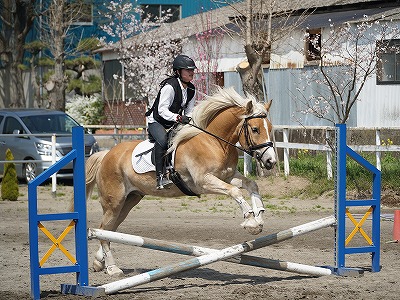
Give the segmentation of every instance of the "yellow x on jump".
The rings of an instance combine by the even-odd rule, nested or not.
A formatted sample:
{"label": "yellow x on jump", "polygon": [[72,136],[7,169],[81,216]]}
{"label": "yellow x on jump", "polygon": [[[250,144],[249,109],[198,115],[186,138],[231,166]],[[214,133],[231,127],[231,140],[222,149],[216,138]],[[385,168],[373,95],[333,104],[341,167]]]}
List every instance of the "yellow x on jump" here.
{"label": "yellow x on jump", "polygon": [[347,245],[358,231],[360,233],[365,239],[368,243],[370,245],[374,244],[373,243],[371,239],[367,234],[362,228],[363,223],[364,223],[370,214],[372,213],[373,209],[371,206],[358,223],[356,219],[355,219],[348,209],[347,207],[346,209],[346,213],[348,217],[352,222],[355,226],[355,227],[346,239],[345,242],[346,247]]}
{"label": "yellow x on jump", "polygon": [[70,261],[74,264],[78,261],[68,252],[68,251],[61,243],[62,241],[69,232],[75,226],[75,222],[73,219],[57,239],[39,222],[38,226],[41,231],[51,240],[53,244],[40,261],[39,264],[41,266],[43,265],[54,251],[58,247]]}

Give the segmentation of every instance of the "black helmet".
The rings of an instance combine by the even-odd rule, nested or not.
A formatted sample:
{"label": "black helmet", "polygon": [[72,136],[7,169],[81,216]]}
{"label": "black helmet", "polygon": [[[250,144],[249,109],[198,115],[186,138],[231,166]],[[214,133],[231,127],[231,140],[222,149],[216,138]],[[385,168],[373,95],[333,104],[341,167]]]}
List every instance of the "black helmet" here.
{"label": "black helmet", "polygon": [[189,57],[185,55],[179,55],[174,59],[173,64],[173,69],[175,70],[184,69],[188,69],[193,70],[197,68],[194,61]]}

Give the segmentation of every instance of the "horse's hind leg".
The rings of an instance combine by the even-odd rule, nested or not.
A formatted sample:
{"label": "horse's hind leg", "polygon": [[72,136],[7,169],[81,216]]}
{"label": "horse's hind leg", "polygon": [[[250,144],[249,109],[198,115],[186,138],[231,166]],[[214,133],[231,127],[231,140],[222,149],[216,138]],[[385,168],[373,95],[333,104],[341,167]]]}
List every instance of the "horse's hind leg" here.
{"label": "horse's hind leg", "polygon": [[[125,219],[132,208],[139,203],[143,196],[135,194],[130,194],[127,198],[122,207],[119,211],[118,216],[115,210],[109,210],[104,214],[102,223],[100,227],[101,229],[115,231],[118,227]],[[105,267],[108,274],[114,276],[118,276],[123,274],[123,272],[116,264],[110,248],[110,242],[104,241],[100,241],[100,247],[95,256],[93,263],[93,267],[95,271],[102,271]]]}

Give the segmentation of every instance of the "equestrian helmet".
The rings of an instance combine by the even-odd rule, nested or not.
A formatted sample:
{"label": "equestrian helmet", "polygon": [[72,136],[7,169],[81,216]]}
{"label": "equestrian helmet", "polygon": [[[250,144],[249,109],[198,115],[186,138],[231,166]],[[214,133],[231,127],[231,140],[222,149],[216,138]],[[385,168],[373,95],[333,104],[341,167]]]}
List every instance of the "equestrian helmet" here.
{"label": "equestrian helmet", "polygon": [[174,59],[173,64],[173,69],[175,70],[186,69],[193,70],[197,68],[194,61],[189,57],[186,55],[179,55]]}

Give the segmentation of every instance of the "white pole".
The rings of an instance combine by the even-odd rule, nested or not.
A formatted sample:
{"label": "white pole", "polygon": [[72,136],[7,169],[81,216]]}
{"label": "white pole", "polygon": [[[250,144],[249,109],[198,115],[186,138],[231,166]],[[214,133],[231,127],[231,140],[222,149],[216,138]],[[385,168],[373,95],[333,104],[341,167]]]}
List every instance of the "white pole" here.
{"label": "white pole", "polygon": [[[57,135],[53,134],[51,139],[52,143],[52,164],[54,165],[56,162],[56,136]],[[52,177],[52,196],[55,197],[56,197],[56,187],[57,183],[56,174],[55,172],[51,177]]]}
{"label": "white pole", "polygon": [[[88,233],[88,239],[94,239],[103,240],[116,243],[140,247],[185,255],[200,256],[206,254],[210,254],[219,250],[209,248],[165,241],[116,232],[89,228]],[[327,268],[318,267],[279,260],[270,259],[242,254],[236,257],[230,258],[224,261],[257,267],[297,273],[318,276],[323,276],[332,274],[331,270]]]}
{"label": "white pole", "polygon": [[331,216],[298,226],[270,235],[261,237],[251,241],[240,244],[194,258],[144,273],[100,286],[100,288],[104,288],[106,294],[112,294],[119,291],[164,278],[177,273],[196,268],[233,257],[239,254],[254,250],[289,239],[295,236],[300,235],[330,226],[336,223],[335,216]]}

